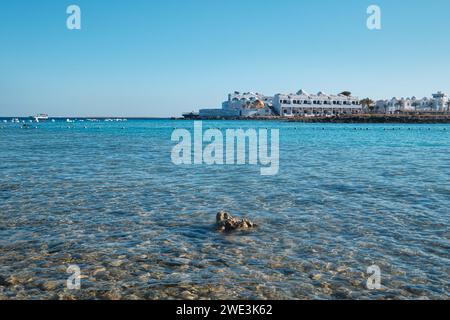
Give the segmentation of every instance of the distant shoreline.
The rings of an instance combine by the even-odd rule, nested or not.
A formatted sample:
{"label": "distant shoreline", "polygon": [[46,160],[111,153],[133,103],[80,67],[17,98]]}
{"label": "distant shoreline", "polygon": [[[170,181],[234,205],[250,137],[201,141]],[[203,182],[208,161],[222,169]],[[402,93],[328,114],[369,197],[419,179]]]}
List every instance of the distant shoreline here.
{"label": "distant shoreline", "polygon": [[277,116],[267,117],[241,118],[208,118],[186,119],[187,120],[225,120],[223,121],[232,120],[275,121],[292,122],[315,123],[378,123],[383,124],[383,123],[428,124],[450,124],[450,114],[398,114],[394,115],[378,114],[355,114],[353,115],[339,115],[331,117],[320,116],[316,117],[281,117]]}
{"label": "distant shoreline", "polygon": [[[115,119],[140,120],[169,120],[177,118],[175,117],[136,117],[114,116],[113,117],[103,116],[96,117],[90,116],[86,117],[70,116],[65,116],[51,117],[50,115],[49,120],[54,119],[56,120],[77,119],[83,120],[92,119],[100,120]],[[0,120],[21,119],[30,119],[30,116],[0,116]]]}
{"label": "distant shoreline", "polygon": [[409,115],[405,114],[401,115],[369,114],[362,114],[358,115],[341,115],[334,117],[301,118],[290,119],[287,121],[298,122],[329,123],[396,123],[419,124],[428,124],[432,123],[441,124],[450,124],[450,114],[419,114]]}
{"label": "distant shoreline", "polygon": [[[58,120],[63,121],[67,119],[74,120],[90,120],[90,119],[103,121],[112,119],[135,120],[160,120],[189,121],[197,120],[208,121],[272,121],[291,122],[314,123],[377,123],[381,124],[385,123],[410,124],[450,124],[450,114],[398,114],[394,115],[376,114],[355,114],[353,115],[339,115],[331,117],[320,116],[316,117],[281,117],[277,116],[263,117],[241,118],[208,117],[194,118],[172,117],[49,117],[49,120]],[[21,116],[3,117],[0,116],[0,121],[17,119],[22,120],[29,120],[31,117],[19,117]]]}

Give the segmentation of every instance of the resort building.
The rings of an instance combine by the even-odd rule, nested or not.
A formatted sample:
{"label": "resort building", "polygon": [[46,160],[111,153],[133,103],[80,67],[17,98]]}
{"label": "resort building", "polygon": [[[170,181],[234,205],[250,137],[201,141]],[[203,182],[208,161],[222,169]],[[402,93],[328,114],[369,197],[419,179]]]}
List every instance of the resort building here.
{"label": "resort building", "polygon": [[389,100],[380,100],[376,102],[375,108],[375,112],[379,113],[390,114],[409,112],[449,112],[449,97],[445,93],[439,92],[432,95],[432,98],[428,98],[418,99],[416,97],[408,98],[403,98],[399,99],[395,98],[395,97]]}
{"label": "resort building", "polygon": [[280,116],[284,117],[305,116],[322,116],[344,114],[356,114],[362,112],[362,106],[358,98],[343,94],[335,95],[328,95],[322,92],[312,96],[301,89],[297,94],[278,94],[273,97],[251,92],[244,93],[236,92],[228,95],[228,100],[222,103],[222,109],[201,109],[199,112],[199,118],[241,118]]}
{"label": "resort building", "polygon": [[272,98],[261,94],[251,92],[243,93],[237,92],[228,95],[228,100],[222,103],[222,109],[200,109],[199,115],[204,118],[225,117],[242,117],[246,118],[248,117],[269,116],[273,115],[272,109]]}
{"label": "resort building", "polygon": [[278,115],[287,117],[298,116],[321,116],[345,114],[355,114],[362,113],[362,106],[359,99],[350,95],[338,94],[340,95],[330,95],[320,92],[315,95],[309,94],[301,89],[300,91],[295,94],[276,94],[273,100],[273,107]]}
{"label": "resort building", "polygon": [[336,95],[331,95],[321,92],[314,94],[310,94],[301,89],[295,94],[277,94],[273,96],[267,96],[259,93],[249,92],[244,93],[236,92],[228,95],[228,99],[222,103],[222,109],[202,109],[197,113],[187,113],[183,115],[186,118],[241,118],[264,117],[303,117],[326,116],[359,114],[369,112],[384,114],[411,113],[429,113],[450,112],[450,100],[448,95],[440,91],[434,94],[429,98],[417,99],[416,97],[408,98],[393,98],[389,100],[379,100],[370,106],[366,105],[370,99],[361,100],[347,92]]}

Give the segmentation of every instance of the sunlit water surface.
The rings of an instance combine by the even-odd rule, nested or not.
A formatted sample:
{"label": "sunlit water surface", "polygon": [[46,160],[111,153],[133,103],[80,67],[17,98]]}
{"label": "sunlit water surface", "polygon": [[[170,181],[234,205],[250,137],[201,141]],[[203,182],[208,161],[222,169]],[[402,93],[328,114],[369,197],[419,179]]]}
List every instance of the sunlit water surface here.
{"label": "sunlit water surface", "polygon": [[[280,130],[280,173],[275,176],[260,176],[259,166],[175,166],[171,161],[171,134],[174,128],[193,128],[191,121],[136,120],[120,123],[102,122],[44,123],[23,130],[20,124],[0,123],[0,299],[125,299],[355,299],[449,298],[450,234],[450,125],[368,125],[227,121],[202,123],[206,128],[276,128]],[[255,231],[223,234],[214,230],[215,214],[220,209],[253,219],[259,225]],[[66,285],[68,265],[79,265],[82,275],[80,290],[68,290]],[[377,265],[381,270],[381,290],[367,290],[367,267]]]}

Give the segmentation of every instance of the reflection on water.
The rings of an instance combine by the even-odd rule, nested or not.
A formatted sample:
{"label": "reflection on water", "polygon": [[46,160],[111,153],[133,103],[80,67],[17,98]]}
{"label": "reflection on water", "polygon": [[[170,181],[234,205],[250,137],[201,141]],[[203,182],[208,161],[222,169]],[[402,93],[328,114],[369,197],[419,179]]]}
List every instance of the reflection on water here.
{"label": "reflection on water", "polygon": [[[170,161],[172,129],[192,126],[192,122],[156,120],[121,123],[55,123],[37,124],[38,128],[21,129],[18,124],[2,124],[0,131],[2,146],[0,153],[0,299],[36,298],[41,299],[118,299],[122,298],[139,299],[349,299],[449,298],[450,237],[449,233],[450,181],[450,131],[443,125],[376,125],[300,124],[273,122],[205,122],[203,127],[232,128],[268,127],[280,129],[280,174],[272,177],[261,176],[257,166],[206,166],[176,167]],[[253,219],[259,226],[257,230],[226,235],[214,230],[215,214],[220,208]],[[73,264],[80,266],[82,274],[81,290],[73,291],[66,289],[67,268]],[[381,290],[366,289],[367,267],[377,264],[381,269]]]}

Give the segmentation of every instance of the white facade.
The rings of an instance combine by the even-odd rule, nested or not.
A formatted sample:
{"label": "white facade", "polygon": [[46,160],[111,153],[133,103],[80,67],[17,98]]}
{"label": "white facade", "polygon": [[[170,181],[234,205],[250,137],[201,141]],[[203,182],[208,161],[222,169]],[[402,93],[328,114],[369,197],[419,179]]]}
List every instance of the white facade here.
{"label": "white facade", "polygon": [[222,103],[222,109],[201,109],[199,113],[201,117],[205,118],[236,117],[250,117],[269,116],[273,115],[272,109],[272,97],[267,96],[257,93],[249,92],[245,93],[235,92],[228,95],[228,100]]}
{"label": "white facade", "polygon": [[345,114],[356,114],[362,112],[362,106],[358,98],[341,94],[337,95],[330,95],[320,92],[315,95],[309,94],[301,89],[300,91],[295,94],[276,94],[273,100],[273,109],[281,116],[289,117],[298,116],[317,116]]}
{"label": "white facade", "polygon": [[269,97],[262,94],[250,92],[246,93],[241,93],[236,91],[232,94],[228,94],[228,100],[222,103],[222,109],[261,109],[272,104],[272,97]]}
{"label": "white facade", "polygon": [[249,92],[245,93],[235,92],[228,95],[228,100],[222,103],[222,109],[201,109],[199,113],[200,117],[206,118],[235,117],[241,117],[245,118],[250,117],[279,116],[285,117],[302,116],[320,116],[344,114],[357,114],[362,112],[362,106],[358,98],[341,94],[337,95],[328,95],[322,92],[312,96],[301,89],[297,94],[278,94],[272,97],[257,93]]}
{"label": "white facade", "polygon": [[405,112],[449,112],[449,97],[445,94],[441,92],[437,93],[432,95],[432,98],[428,98],[418,99],[416,97],[408,98],[403,98],[399,99],[395,98],[395,97],[389,100],[380,100],[376,102],[375,111],[381,113],[391,114]]}

